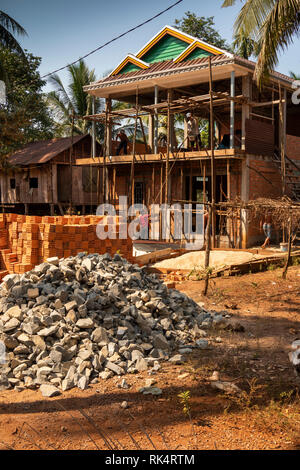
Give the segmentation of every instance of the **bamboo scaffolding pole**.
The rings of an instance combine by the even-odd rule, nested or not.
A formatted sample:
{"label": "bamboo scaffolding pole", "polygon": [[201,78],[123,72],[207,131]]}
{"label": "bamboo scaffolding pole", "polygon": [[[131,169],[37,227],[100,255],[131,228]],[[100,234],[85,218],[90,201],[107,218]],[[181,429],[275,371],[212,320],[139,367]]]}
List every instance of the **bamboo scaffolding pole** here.
{"label": "bamboo scaffolding pole", "polygon": [[145,132],[143,122],[140,116],[138,117],[140,124],[142,133],[145,147],[145,153],[148,153],[148,145]]}
{"label": "bamboo scaffolding pole", "polygon": [[[108,113],[106,112],[105,126],[104,133],[104,139],[103,154],[103,158],[102,177],[102,202],[105,203],[106,201],[106,163],[107,143],[107,139],[108,131],[107,133],[108,121]],[[107,103],[106,105],[106,111],[107,109]],[[100,198],[100,193],[99,196]]]}
{"label": "bamboo scaffolding pole", "polygon": [[70,214],[72,214],[73,206],[73,154],[74,134],[74,113],[72,113],[71,130],[71,138],[70,157],[70,162],[69,160],[70,168]]}
{"label": "bamboo scaffolding pole", "polygon": [[167,95],[168,93],[168,108],[167,129],[167,155],[166,159],[165,178],[165,203],[168,204],[169,200],[169,163],[170,155],[171,135],[170,109],[171,103],[171,90],[168,90]]}
{"label": "bamboo scaffolding pole", "polygon": [[137,124],[138,116],[138,89],[137,87],[136,94],[136,109],[135,124],[133,140],[133,150],[131,166],[130,183],[130,205],[134,204],[134,195],[135,175],[135,165],[136,145]]}
{"label": "bamboo scaffolding pole", "polygon": [[215,189],[216,181],[215,167],[214,148],[215,144],[214,139],[214,121],[213,98],[213,85],[212,74],[211,55],[209,58],[209,87],[210,93],[209,91],[210,97],[210,136],[211,158],[211,189],[212,215],[211,213],[212,221],[212,239],[213,243],[212,244],[213,248],[215,248],[216,242],[215,238],[216,236],[216,223],[214,206],[215,202],[216,194],[216,187]]}
{"label": "bamboo scaffolding pole", "polygon": [[282,89],[280,84],[279,87],[279,93],[280,101],[279,108],[280,130],[279,134],[280,144],[281,164],[281,168],[282,190],[282,194],[284,197],[286,190],[286,165],[285,158],[284,137],[284,123],[283,110],[282,93]]}

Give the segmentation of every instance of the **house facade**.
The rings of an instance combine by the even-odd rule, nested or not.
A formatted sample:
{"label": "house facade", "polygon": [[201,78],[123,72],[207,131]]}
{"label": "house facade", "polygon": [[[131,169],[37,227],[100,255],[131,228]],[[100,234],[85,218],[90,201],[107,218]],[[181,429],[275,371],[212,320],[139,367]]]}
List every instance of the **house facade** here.
{"label": "house facade", "polygon": [[[90,120],[102,120],[106,125],[104,153],[100,163],[101,175],[99,183],[102,189],[103,200],[117,204],[120,196],[127,195],[131,201],[149,206],[154,203],[178,204],[214,201],[218,203],[238,198],[246,202],[259,197],[276,198],[286,194],[295,199],[300,198],[300,107],[293,103],[293,79],[278,72],[271,72],[268,82],[260,90],[256,84],[254,75],[255,63],[215,47],[169,26],[165,26],[135,54],[128,54],[107,77],[84,88],[89,94],[106,99],[105,112],[100,115],[89,116]],[[257,226],[248,222],[246,213],[218,210],[214,216],[215,246],[248,247],[262,238]],[[143,121],[148,123],[148,131],[143,150],[135,148],[127,155],[116,155],[112,145],[112,131],[114,120],[121,117],[131,117],[138,128],[143,127]],[[187,112],[201,124],[213,122],[213,139],[192,148],[188,133]],[[158,132],[162,116],[166,123],[165,143],[161,144]],[[127,103],[127,108],[121,111],[112,111],[112,99]],[[176,137],[176,125],[184,120],[184,137],[179,143]],[[81,163],[95,165],[90,159],[84,159]]]}

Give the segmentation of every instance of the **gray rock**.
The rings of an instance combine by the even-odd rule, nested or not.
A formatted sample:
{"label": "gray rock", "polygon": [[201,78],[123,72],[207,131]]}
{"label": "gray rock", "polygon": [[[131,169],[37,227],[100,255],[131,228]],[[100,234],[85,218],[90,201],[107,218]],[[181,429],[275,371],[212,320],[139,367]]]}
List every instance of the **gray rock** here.
{"label": "gray rock", "polygon": [[184,356],[180,354],[179,354],[172,356],[169,360],[169,362],[176,364],[181,364],[186,361],[185,360]]}
{"label": "gray rock", "polygon": [[199,349],[207,349],[209,348],[209,344],[207,340],[203,339],[200,339],[196,341],[196,344]]}
{"label": "gray rock", "polygon": [[60,395],[61,393],[58,388],[53,385],[43,384],[40,386],[40,390],[43,396],[46,397],[52,397]]}
{"label": "gray rock", "polygon": [[105,367],[113,372],[117,375],[123,375],[125,373],[123,369],[119,366],[116,364],[109,361],[105,364]]}
{"label": "gray rock", "polygon": [[154,338],[153,343],[154,347],[158,349],[168,350],[170,346],[168,342],[165,337],[161,334],[156,334]]}
{"label": "gray rock", "polygon": [[151,394],[152,395],[160,395],[162,394],[162,390],[160,388],[156,387],[143,387],[139,389],[139,392],[144,394],[145,395]]}

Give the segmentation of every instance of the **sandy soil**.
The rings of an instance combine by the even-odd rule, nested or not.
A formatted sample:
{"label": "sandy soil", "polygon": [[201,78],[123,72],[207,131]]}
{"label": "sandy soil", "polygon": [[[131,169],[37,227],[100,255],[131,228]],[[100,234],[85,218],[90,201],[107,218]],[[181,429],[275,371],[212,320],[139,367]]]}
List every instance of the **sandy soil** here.
{"label": "sandy soil", "polygon": [[[199,269],[204,268],[205,255],[205,251],[194,251],[196,252],[187,253],[176,258],[163,260],[154,264],[153,267],[161,268],[182,269],[190,269],[197,268]],[[237,251],[211,251],[210,256],[210,266],[216,268],[220,268],[224,266],[246,262],[251,261],[262,258],[262,255],[254,254],[249,252]]]}
{"label": "sandy soil", "polygon": [[[29,390],[20,392],[0,391],[0,449],[106,449],[110,446],[122,449],[181,449],[300,449],[300,406],[299,389],[288,359],[289,346],[294,339],[300,336],[300,268],[296,266],[289,269],[287,281],[281,280],[281,269],[261,273],[211,280],[207,299],[202,297],[203,282],[186,281],[176,287],[211,309],[230,312],[233,318],[244,325],[245,332],[236,333],[216,330],[209,332],[210,349],[197,351],[189,356],[187,362],[180,366],[164,364],[161,371],[153,376],[163,393],[157,397],[142,395],[139,391],[149,376],[146,372],[125,377],[131,388],[127,391],[117,387],[122,380],[116,377],[91,386],[85,391],[72,389],[55,398],[44,398],[39,391]],[[208,379],[214,370],[218,370],[222,380],[230,380],[243,390],[243,394],[239,400],[235,400],[212,388]],[[191,419],[185,415],[177,394],[190,390],[190,405]],[[120,405],[126,399],[130,408],[122,409]],[[110,440],[108,444],[103,440],[103,432]]]}

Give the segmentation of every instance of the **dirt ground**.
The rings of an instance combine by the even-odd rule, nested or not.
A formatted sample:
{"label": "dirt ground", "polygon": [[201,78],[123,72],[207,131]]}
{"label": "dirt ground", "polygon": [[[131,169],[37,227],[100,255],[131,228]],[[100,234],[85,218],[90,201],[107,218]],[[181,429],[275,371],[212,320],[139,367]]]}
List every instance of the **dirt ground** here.
{"label": "dirt ground", "polygon": [[[226,450],[237,449],[300,450],[300,406],[299,387],[288,359],[289,346],[293,340],[300,336],[300,266],[294,266],[289,269],[287,280],[281,280],[281,269],[270,270],[266,272],[211,280],[208,298],[203,298],[201,294],[204,283],[195,281],[184,282],[175,286],[199,302],[204,302],[205,307],[219,311],[226,310],[245,327],[245,332],[208,331],[211,349],[194,352],[185,364],[178,366],[163,364],[161,371],[150,377],[156,380],[163,393],[159,396],[142,395],[139,391],[149,376],[146,372],[126,376],[126,380],[131,386],[128,391],[117,387],[122,379],[116,377],[91,386],[85,391],[74,389],[53,398],[43,398],[39,391],[26,390],[21,392],[9,391],[0,391],[0,449],[109,449],[170,449],[174,450],[211,449]],[[240,398],[231,398],[211,387],[208,377],[217,369],[222,379],[231,381],[244,391]],[[190,391],[190,417],[184,413],[178,394]],[[120,405],[125,399],[130,407],[124,410]]]}

